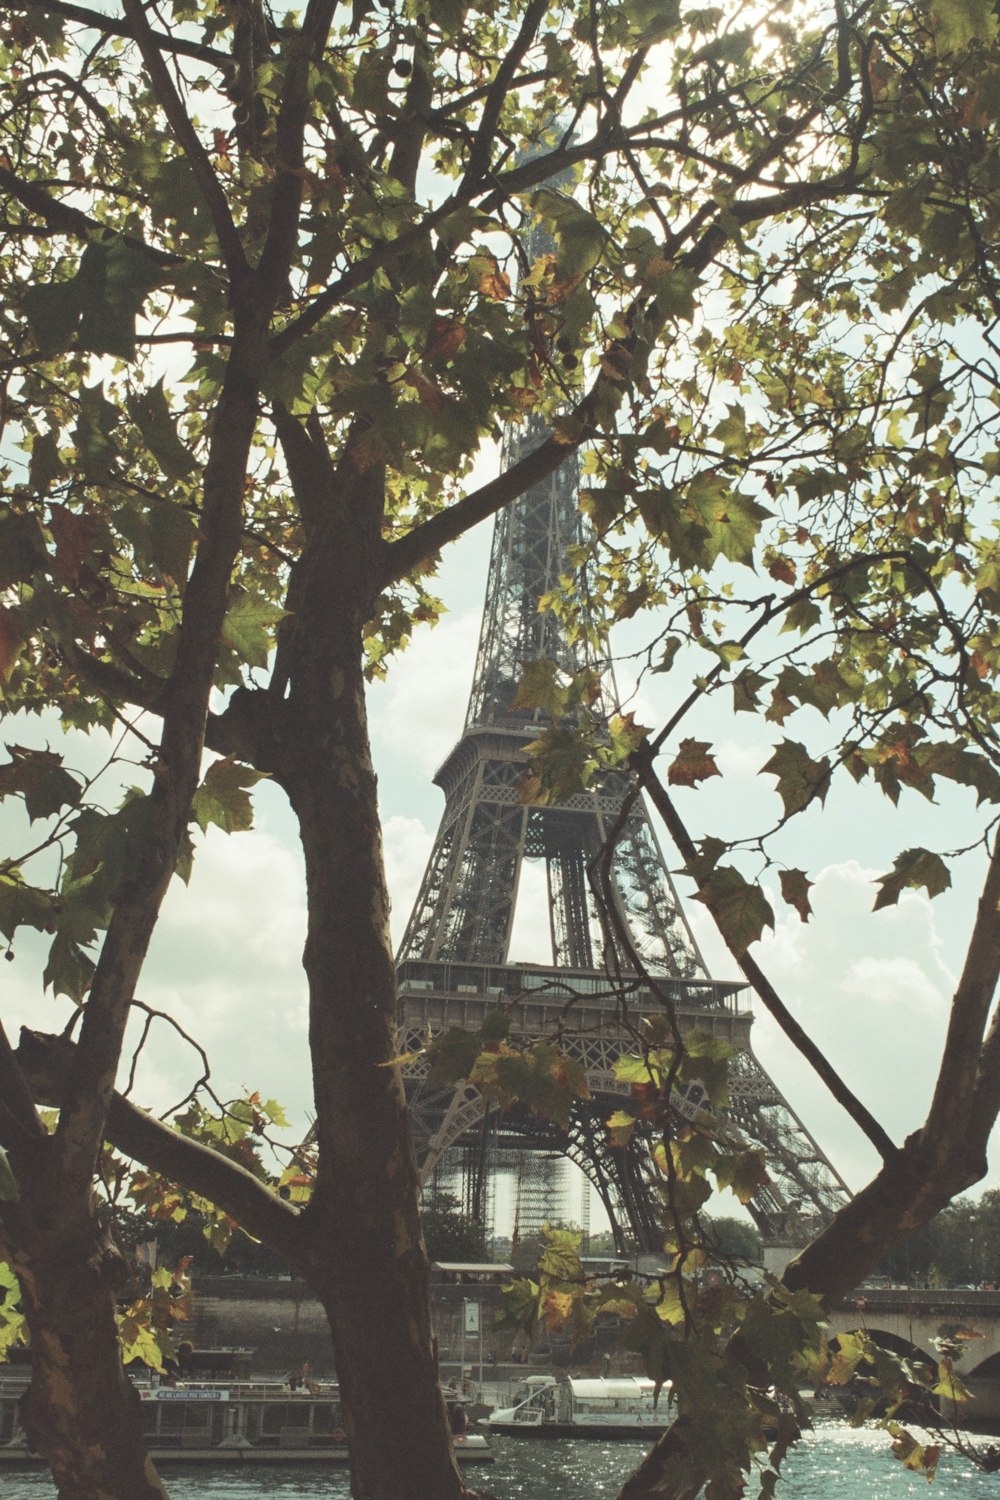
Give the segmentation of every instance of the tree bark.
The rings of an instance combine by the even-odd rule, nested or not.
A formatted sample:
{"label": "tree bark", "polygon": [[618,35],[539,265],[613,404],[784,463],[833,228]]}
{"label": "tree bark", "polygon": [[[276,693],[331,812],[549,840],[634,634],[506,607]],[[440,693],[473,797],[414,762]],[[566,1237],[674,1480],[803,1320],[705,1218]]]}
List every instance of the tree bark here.
{"label": "tree bark", "polygon": [[[20,1418],[32,1450],[45,1455],[62,1500],[165,1500],[168,1495],[146,1453],[140,1398],[122,1367],[116,1318],[116,1296],[129,1271],[124,1258],[92,1216],[52,1216],[49,1190],[37,1195],[29,1189],[10,1216],[17,1234],[10,1258],[21,1285],[22,1305],[31,1330],[33,1357],[32,1380],[21,1403]],[[35,1181],[45,1185],[48,1151],[35,1152]]]}
{"label": "tree bark", "polygon": [[308,980],[319,1165],[315,1194],[304,1215],[315,1252],[309,1256],[309,1278],[331,1321],[357,1500],[446,1500],[466,1493],[456,1467],[438,1378],[436,1345],[429,1318],[428,1268],[417,1213],[418,1187],[396,1047],[396,989],[374,772],[369,751],[358,619],[340,617],[336,586],[326,593],[323,630],[311,630],[308,596],[299,615],[291,696],[283,708],[274,776],[286,788],[298,820],[306,867],[308,927],[304,964]]}

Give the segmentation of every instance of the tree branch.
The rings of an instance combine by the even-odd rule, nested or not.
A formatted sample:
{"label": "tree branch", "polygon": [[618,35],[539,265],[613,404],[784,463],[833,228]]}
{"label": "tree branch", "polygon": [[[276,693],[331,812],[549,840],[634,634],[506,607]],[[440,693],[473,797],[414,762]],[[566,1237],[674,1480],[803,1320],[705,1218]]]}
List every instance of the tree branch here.
{"label": "tree branch", "polygon": [[323,51],[335,8],[335,0],[309,0],[301,32],[291,44],[280,108],[275,128],[275,150],[277,169],[267,234],[259,265],[259,275],[266,295],[275,296],[286,282],[294,253],[303,193],[303,143],[309,103],[309,69]]}
{"label": "tree branch", "polygon": [[960,1130],[970,1149],[984,1151],[1000,1105],[1000,1030],[996,1016],[984,1042],[984,1034],[1000,975],[1000,836],[996,836],[963,969],[952,1003],[947,1035],[933,1100],[923,1132],[929,1140]]}
{"label": "tree branch", "polygon": [[472,143],[459,192],[462,195],[470,195],[487,174],[500,115],[521,60],[535,38],[538,29],[548,10],[548,0],[529,0],[517,36],[513,38],[492,82],[485,100],[479,125]]}
{"label": "tree branch", "polygon": [[[5,9],[21,11],[39,10],[44,14],[58,16],[109,35],[134,39],[133,27],[126,21],[62,0],[4,0]],[[222,70],[231,70],[233,63],[229,55],[211,46],[161,32],[150,30],[150,36],[162,51],[206,62]]]}
{"label": "tree branch", "polygon": [[5,1031],[0,1023],[0,1146],[12,1151],[28,1144],[46,1139],[47,1134],[38,1116],[31,1089]]}
{"label": "tree branch", "polygon": [[[44,188],[24,180],[0,162],[0,186],[27,209],[42,219],[49,228],[87,240],[100,237],[108,232],[107,226],[75,207],[51,196]],[[184,257],[157,249],[136,236],[123,233],[121,239],[131,248],[147,257],[155,264],[172,269],[188,263]]]}
{"label": "tree branch", "polygon": [[[884,1129],[849,1088],[816,1044],[789,1011],[754,959],[731,941],[722,925],[717,922],[717,927],[727,947],[768,1011],[840,1105],[877,1150],[884,1162],[891,1163],[899,1159],[899,1150]],[[674,842],[689,868],[693,868],[698,858],[697,850],[671,799],[654,771],[649,746],[642,746],[630,757],[630,763],[644,790],[663,819]]]}
{"label": "tree branch", "polygon": [[133,35],[149,74],[153,89],[175,138],[186,156],[210,214],[229,275],[234,284],[243,280],[249,270],[241,240],[231,215],[227,198],[166,65],[140,0],[121,0]]}
{"label": "tree branch", "polygon": [[[201,1195],[232,1216],[255,1237],[263,1240],[292,1262],[303,1243],[301,1215],[244,1167],[206,1146],[185,1137],[115,1092],[112,1097],[107,1118],[107,1139],[115,1147],[144,1166]],[[22,1029],[16,1057],[39,1104],[61,1108],[70,1070],[74,1067],[77,1047],[69,1038]]]}

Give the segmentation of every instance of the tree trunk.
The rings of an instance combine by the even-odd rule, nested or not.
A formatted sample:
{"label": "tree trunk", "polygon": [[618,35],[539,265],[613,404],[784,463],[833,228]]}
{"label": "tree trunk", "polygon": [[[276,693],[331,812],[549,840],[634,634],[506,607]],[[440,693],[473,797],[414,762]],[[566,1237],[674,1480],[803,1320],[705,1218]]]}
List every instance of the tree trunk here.
{"label": "tree trunk", "polygon": [[117,1335],[116,1294],[127,1274],[127,1264],[92,1214],[74,1223],[64,1220],[58,1185],[46,1182],[44,1169],[28,1198],[7,1206],[6,1221],[15,1220],[17,1246],[12,1262],[21,1284],[23,1306],[31,1336],[32,1361],[30,1382],[19,1413],[31,1447],[48,1461],[62,1500],[166,1500],[166,1492],[146,1452],[140,1399],[123,1368]]}
{"label": "tree trunk", "polygon": [[396,990],[374,772],[369,751],[359,623],[337,611],[336,590],[326,598],[324,631],[309,632],[307,607],[297,619],[296,667],[289,700],[281,706],[274,774],[287,791],[299,823],[307,880],[308,932],[303,962],[308,977],[319,1163],[315,1195],[305,1214],[312,1247],[310,1280],[330,1316],[357,1500],[447,1500],[465,1493],[455,1462],[438,1375],[436,1345],[430,1324],[428,1267],[417,1213],[418,1185],[400,1069],[393,1061],[396,1051]]}

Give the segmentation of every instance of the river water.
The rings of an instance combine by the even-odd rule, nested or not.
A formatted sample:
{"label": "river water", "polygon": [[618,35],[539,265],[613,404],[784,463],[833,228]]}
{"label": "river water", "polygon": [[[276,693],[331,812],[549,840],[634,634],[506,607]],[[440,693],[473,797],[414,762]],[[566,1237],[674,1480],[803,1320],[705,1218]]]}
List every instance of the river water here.
{"label": "river water", "polygon": [[[948,1452],[943,1455],[935,1483],[929,1491],[926,1478],[907,1472],[890,1454],[886,1433],[830,1423],[807,1433],[786,1462],[777,1493],[779,1500],[908,1500],[918,1496],[936,1500],[1000,1500],[1000,1474],[983,1475],[967,1461]],[[502,1500],[613,1500],[622,1481],[646,1451],[641,1442],[492,1438],[496,1463],[465,1468],[466,1480]],[[171,1500],[346,1500],[349,1494],[346,1470],[308,1471],[290,1466],[230,1471],[169,1465],[163,1472]],[[55,1490],[47,1474],[7,1472],[0,1474],[1,1500],[54,1500]]]}

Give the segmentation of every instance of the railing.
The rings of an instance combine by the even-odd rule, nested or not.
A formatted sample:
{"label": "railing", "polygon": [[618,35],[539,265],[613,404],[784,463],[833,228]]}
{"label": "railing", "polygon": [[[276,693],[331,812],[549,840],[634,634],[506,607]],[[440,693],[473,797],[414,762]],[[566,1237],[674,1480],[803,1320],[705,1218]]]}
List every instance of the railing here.
{"label": "railing", "polygon": [[[592,970],[577,971],[531,964],[483,965],[452,961],[408,959],[399,965],[396,978],[400,995],[416,1002],[423,998],[491,1001],[493,1005],[532,1004],[557,1012],[572,1003],[573,1009],[612,1011],[622,996],[632,1009],[657,1010],[660,1004],[659,996],[645,983],[627,977],[620,988]],[[657,981],[681,1013],[724,1012],[735,1018],[750,1014],[745,983],[666,977]]]}

